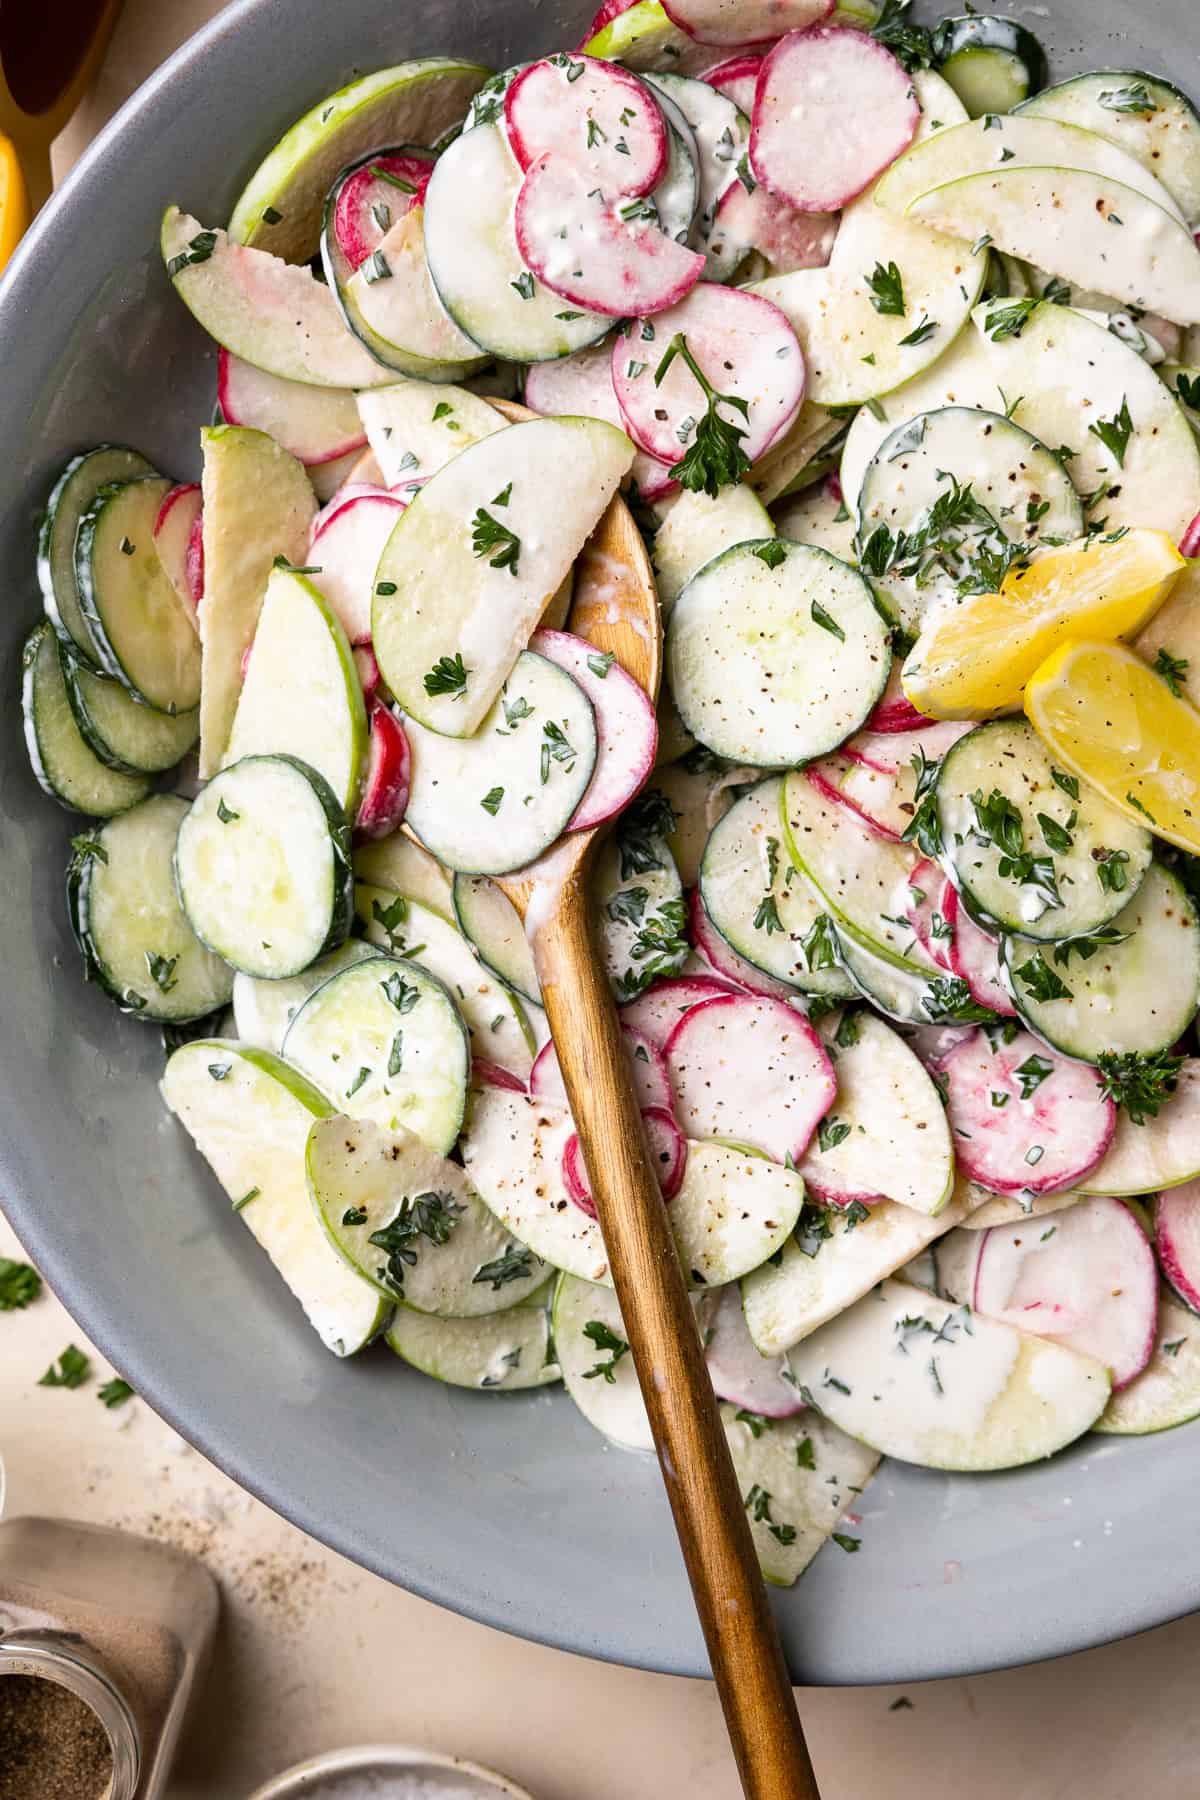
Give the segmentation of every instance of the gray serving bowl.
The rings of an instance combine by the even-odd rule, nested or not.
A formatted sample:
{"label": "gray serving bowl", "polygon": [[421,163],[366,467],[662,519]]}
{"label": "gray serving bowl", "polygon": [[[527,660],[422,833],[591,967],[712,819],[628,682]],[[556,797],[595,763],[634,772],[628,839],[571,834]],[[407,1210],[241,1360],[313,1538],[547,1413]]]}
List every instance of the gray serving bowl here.
{"label": "gray serving bowl", "polygon": [[[0,1013],[0,1195],[28,1249],[87,1332],[157,1410],[230,1474],[308,1532],[407,1588],[493,1625],[583,1653],[683,1674],[706,1674],[707,1662],[654,1461],[610,1449],[561,1394],[486,1396],[447,1388],[409,1371],[382,1347],[346,1365],[328,1356],[159,1099],[160,1038],[84,986],[62,899],[70,821],[36,790],[21,743],[17,668],[22,638],[39,612],[33,557],[36,514],[64,457],[99,440],[126,440],[181,480],[198,474],[198,429],[213,407],[215,354],[168,288],[157,251],[159,213],[175,199],[208,224],[224,221],[248,171],[292,119],[356,73],[428,51],[463,53],[498,66],[579,41],[588,0],[421,0],[241,0],[178,53],[117,116],[36,224],[0,287],[0,564],[6,571],[0,885],[6,983]],[[829,1548],[777,1609],[796,1679],[827,1684],[910,1680],[1012,1664],[1094,1645],[1200,1608],[1200,1535],[1154,1525],[1193,1517],[1200,1466],[1200,1426],[1156,1438],[1087,1440],[1046,1466],[971,1479],[886,1463],[862,1500],[861,1554]],[[1200,25],[1193,0],[1054,0],[1014,8],[1048,44],[1056,75],[1083,67],[1146,66],[1200,92]]]}

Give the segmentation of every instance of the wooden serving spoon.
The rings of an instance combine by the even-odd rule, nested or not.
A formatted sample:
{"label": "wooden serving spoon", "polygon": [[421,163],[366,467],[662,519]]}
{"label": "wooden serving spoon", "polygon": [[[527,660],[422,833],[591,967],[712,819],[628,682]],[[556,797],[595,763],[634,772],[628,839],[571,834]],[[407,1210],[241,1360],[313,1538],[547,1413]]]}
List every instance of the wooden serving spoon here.
{"label": "wooden serving spoon", "polygon": [[[744,1791],[750,1800],[820,1800],[818,1790],[668,1217],[648,1152],[610,986],[593,936],[589,876],[602,829],[565,835],[538,863],[496,881],[524,920],[608,1255],[609,1264]],[[655,701],[662,671],[662,626],[655,580],[641,536],[624,501],[613,499],[577,561],[570,630],[613,655]],[[538,416],[519,406],[493,402],[513,422]]]}

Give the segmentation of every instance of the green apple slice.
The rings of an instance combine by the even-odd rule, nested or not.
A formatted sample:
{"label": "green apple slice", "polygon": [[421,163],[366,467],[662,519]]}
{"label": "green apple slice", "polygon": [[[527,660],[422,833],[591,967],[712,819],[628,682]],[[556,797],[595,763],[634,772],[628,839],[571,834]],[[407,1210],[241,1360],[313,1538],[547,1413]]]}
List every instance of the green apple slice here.
{"label": "green apple slice", "polygon": [[[473,736],[488,713],[545,610],[631,465],[635,449],[625,434],[598,420],[557,417],[520,423],[468,447],[420,489],[394,529],[377,568],[372,614],[373,644],[383,678],[405,711],[434,731],[456,738]],[[457,653],[466,669],[465,684],[447,686],[434,671]]]}
{"label": "green apple slice", "polygon": [[[760,1567],[767,1582],[776,1586],[792,1586],[856,1502],[879,1464],[879,1453],[854,1440],[811,1409],[786,1419],[759,1419],[726,1404],[721,1409],[722,1422],[747,1510]],[[858,1540],[849,1534],[840,1549],[856,1549]]]}
{"label": "green apple slice", "polygon": [[543,1386],[560,1380],[560,1371],[554,1357],[549,1308],[550,1292],[548,1284],[531,1297],[502,1312],[479,1318],[443,1318],[400,1306],[386,1334],[386,1343],[399,1357],[423,1373],[445,1383],[483,1391],[515,1391]]}
{"label": "green apple slice", "polygon": [[772,537],[776,529],[762,502],[748,486],[740,484],[722,488],[714,499],[704,492],[684,491],[665,505],[665,514],[652,541],[652,554],[664,623],[678,595],[697,572],[718,554],[738,543]]}
{"label": "green apple slice", "polygon": [[452,892],[455,917],[460,929],[473,945],[481,961],[518,994],[536,1006],[542,1005],[540,986],[531,950],[519,913],[497,884],[487,877],[455,875]]}
{"label": "green apple slice", "polygon": [[1149,1365],[1126,1388],[1114,1394],[1093,1429],[1106,1435],[1142,1435],[1170,1429],[1200,1417],[1200,1321],[1164,1284],[1160,1290],[1157,1337]]}
{"label": "green apple slice", "polygon": [[217,771],[228,742],[241,690],[243,657],[255,634],[261,607],[277,555],[294,565],[304,564],[316,503],[303,466],[264,433],[241,427],[219,426],[203,431],[203,536],[205,587],[199,610],[202,655],[200,773],[206,779]]}
{"label": "green apple slice", "polygon": [[428,57],[374,71],[321,100],[291,127],[254,172],[234,207],[228,231],[232,242],[260,247],[293,263],[306,263],[317,253],[325,197],[341,170],[370,153],[403,144],[432,145],[461,120],[469,102],[492,71],[482,66],[452,58]]}
{"label": "green apple slice", "polygon": [[259,1244],[263,1247],[327,1347],[341,1356],[352,1354],[376,1337],[390,1308],[367,1282],[350,1269],[329,1243],[308,1195],[304,1153],[312,1124],[333,1110],[304,1077],[277,1057],[230,1040],[197,1040],[174,1051],[160,1086],[168,1108],[179,1117]]}
{"label": "green apple slice", "polygon": [[587,1421],[617,1445],[633,1450],[652,1451],[654,1444],[619,1305],[613,1289],[563,1273],[554,1290],[552,1322],[556,1351],[567,1391]]}
{"label": "green apple slice", "polygon": [[715,64],[722,53],[693,39],[671,20],[660,0],[638,0],[635,4],[609,21],[581,47],[584,53],[611,61],[619,62],[634,71],[666,70],[683,75],[698,75]]}
{"label": "green apple slice", "polygon": [[256,977],[240,971],[234,977],[232,1001],[238,1039],[248,1046],[279,1054],[289,1025],[301,1006],[318,987],[343,968],[378,955],[378,948],[350,937],[335,950],[320,958],[298,975],[279,979]]}
{"label": "green apple slice", "polygon": [[1191,101],[1168,81],[1140,70],[1105,70],[1074,76],[1031,97],[1018,108],[1019,116],[1055,120],[1084,127],[1103,136],[1135,158],[1170,191],[1187,220],[1200,219],[1200,120]]}
{"label": "green apple slice", "polygon": [[353,853],[354,874],[357,880],[406,895],[448,919],[453,917],[452,877],[430,853],[408,836],[398,832],[386,839],[364,842],[356,846]]}
{"label": "green apple slice", "polygon": [[1142,1125],[1133,1124],[1124,1108],[1118,1111],[1116,1133],[1104,1158],[1080,1183],[1080,1192],[1119,1196],[1140,1195],[1183,1184],[1200,1176],[1200,1060],[1192,1058],[1182,1063],[1175,1089],[1155,1116],[1147,1117]]}
{"label": "green apple slice", "polygon": [[402,375],[454,381],[486,367],[488,357],[460,331],[442,305],[432,284],[425,253],[422,207],[417,206],[405,213],[391,226],[377,248],[358,270],[342,279],[337,259],[327,255],[325,264],[331,287],[335,289],[348,327],[378,361]]}
{"label": "green apple slice", "polygon": [[508,422],[487,400],[466,388],[413,379],[358,395],[360,419],[388,487],[394,487],[407,480],[426,481],[450,461],[474,443],[506,428]]}
{"label": "green apple slice", "polygon": [[353,819],[367,744],[367,715],[353,654],[339,620],[312,582],[293,570],[277,568],[269,578],[222,766],[250,755],[285,753],[301,758],[325,778],[349,817]]}
{"label": "green apple slice", "polygon": [[973,1472],[1016,1467],[1049,1456],[1090,1430],[1107,1405],[1111,1386],[1108,1371],[1096,1360],[938,1299],[902,1281],[891,1280],[790,1352],[789,1361],[794,1379],[826,1417],[845,1432],[885,1454],[926,1467]]}
{"label": "green apple slice", "polygon": [[690,1141],[682,1187],[670,1203],[668,1212],[681,1263],[692,1286],[706,1290],[735,1281],[764,1263],[786,1245],[799,1220],[804,1194],[803,1182],[794,1170],[773,1162],[755,1152],[722,1143]]}

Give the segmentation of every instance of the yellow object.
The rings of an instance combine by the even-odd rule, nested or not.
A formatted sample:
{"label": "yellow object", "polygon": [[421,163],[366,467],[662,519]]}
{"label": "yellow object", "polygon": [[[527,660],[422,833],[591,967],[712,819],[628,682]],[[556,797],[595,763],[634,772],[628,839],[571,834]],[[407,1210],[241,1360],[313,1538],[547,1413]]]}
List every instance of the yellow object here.
{"label": "yellow object", "polygon": [[1096,788],[1127,817],[1190,852],[1200,853],[1200,712],[1171,692],[1165,680],[1134,652],[1122,644],[1088,641],[1063,644],[1032,674],[1025,691],[1026,714],[1058,764]]}
{"label": "yellow object", "polygon": [[[78,105],[96,72],[120,12],[121,0],[75,0],[68,6],[53,6],[33,0],[4,0],[4,29],[0,36],[0,129],[11,141],[22,169],[29,207],[36,213],[51,191],[50,145]],[[4,242],[11,247],[6,203],[3,221]]]}
{"label": "yellow object", "polygon": [[1137,527],[1114,542],[1086,539],[1040,555],[1024,569],[1010,571],[998,594],[976,594],[938,612],[921,633],[901,672],[904,694],[917,709],[931,718],[979,718],[1019,706],[1023,688],[1035,669],[1065,638],[1114,639],[1138,630],[1161,605],[1186,562],[1164,532]]}
{"label": "yellow object", "polygon": [[10,140],[0,137],[0,271],[5,267],[30,222],[30,207],[24,176],[14,147]]}

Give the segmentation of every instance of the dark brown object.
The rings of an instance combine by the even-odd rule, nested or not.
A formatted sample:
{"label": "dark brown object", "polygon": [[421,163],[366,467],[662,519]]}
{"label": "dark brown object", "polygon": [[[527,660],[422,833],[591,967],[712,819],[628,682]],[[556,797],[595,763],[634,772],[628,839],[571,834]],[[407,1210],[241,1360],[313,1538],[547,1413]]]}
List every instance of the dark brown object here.
{"label": "dark brown object", "polygon": [[36,1676],[15,1674],[0,1676],[0,1800],[101,1800],[112,1778],[113,1760],[107,1733],[89,1706],[63,1686]]}

